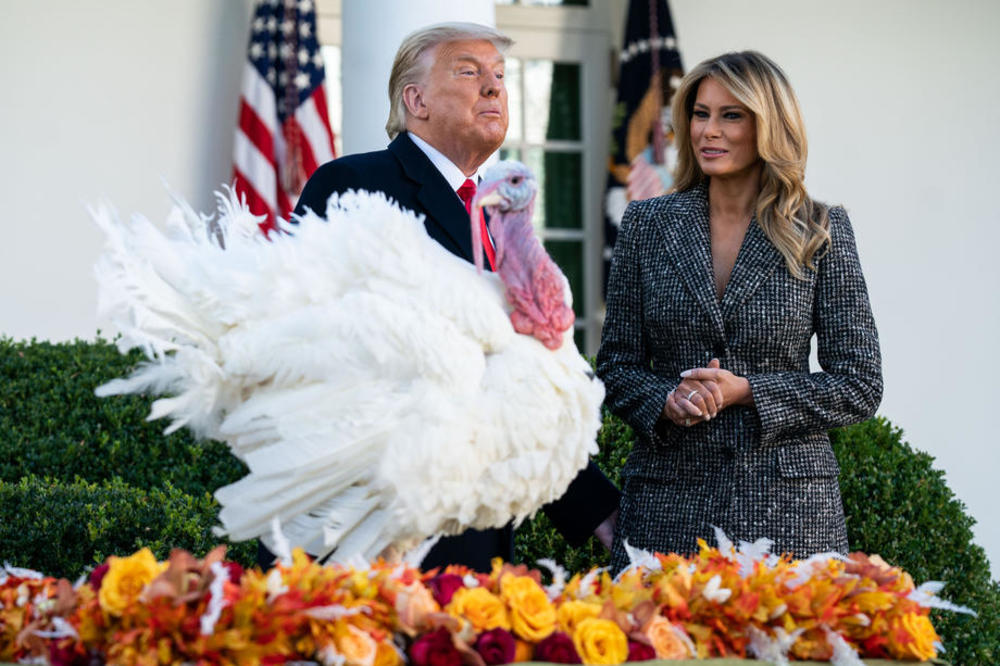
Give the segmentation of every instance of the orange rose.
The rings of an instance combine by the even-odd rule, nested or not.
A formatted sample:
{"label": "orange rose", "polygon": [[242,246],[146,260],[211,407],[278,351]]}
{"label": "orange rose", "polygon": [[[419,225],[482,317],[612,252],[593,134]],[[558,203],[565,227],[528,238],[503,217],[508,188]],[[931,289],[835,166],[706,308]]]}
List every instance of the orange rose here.
{"label": "orange rose", "polygon": [[374,662],[374,666],[401,666],[402,660],[398,651],[390,641],[384,641],[378,643],[376,647],[376,653]]}
{"label": "orange rose", "polygon": [[451,600],[444,610],[450,615],[457,618],[466,620],[471,623],[477,633],[498,628],[510,630],[510,623],[504,601],[483,587],[467,588],[463,587],[455,591]]}
{"label": "orange rose", "polygon": [[500,581],[501,597],[510,609],[511,624],[514,632],[520,638],[535,643],[545,638],[555,630],[557,619],[556,610],[539,584],[532,579],[524,576],[504,575]]}
{"label": "orange rose", "polygon": [[692,656],[688,646],[678,633],[678,629],[668,620],[661,616],[655,616],[647,624],[643,631],[655,651],[657,658],[662,659],[684,659]]}
{"label": "orange rose", "polygon": [[889,634],[889,646],[891,654],[896,658],[925,661],[936,657],[936,650],[934,644],[939,638],[930,620],[925,614],[908,613],[892,619]]}
{"label": "orange rose", "polygon": [[610,620],[595,618],[589,618],[581,620],[572,638],[578,653],[585,664],[605,665],[620,664],[628,658],[628,643],[626,635],[616,623]]}
{"label": "orange rose", "polygon": [[515,639],[515,651],[514,662],[527,662],[532,660],[534,655],[534,647],[531,643],[519,639]]}
{"label": "orange rose", "polygon": [[334,629],[333,634],[337,651],[345,660],[346,666],[374,666],[377,647],[373,638],[366,632],[346,622],[338,622]]}

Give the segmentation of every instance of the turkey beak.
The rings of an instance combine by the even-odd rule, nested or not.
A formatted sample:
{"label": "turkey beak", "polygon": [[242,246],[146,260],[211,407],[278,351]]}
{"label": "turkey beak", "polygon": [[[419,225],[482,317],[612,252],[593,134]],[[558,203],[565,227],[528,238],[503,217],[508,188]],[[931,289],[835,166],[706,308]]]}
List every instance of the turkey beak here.
{"label": "turkey beak", "polygon": [[476,207],[497,206],[502,202],[502,198],[496,190],[494,190],[487,193],[479,199],[478,197],[474,204]]}

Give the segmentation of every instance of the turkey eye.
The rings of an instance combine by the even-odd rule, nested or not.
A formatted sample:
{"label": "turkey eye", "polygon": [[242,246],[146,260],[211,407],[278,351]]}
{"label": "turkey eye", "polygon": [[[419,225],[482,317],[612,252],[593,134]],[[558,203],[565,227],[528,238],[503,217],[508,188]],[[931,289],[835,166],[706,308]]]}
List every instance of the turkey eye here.
{"label": "turkey eye", "polygon": [[522,178],[521,176],[512,176],[510,180],[511,184],[516,185],[517,185],[521,182]]}

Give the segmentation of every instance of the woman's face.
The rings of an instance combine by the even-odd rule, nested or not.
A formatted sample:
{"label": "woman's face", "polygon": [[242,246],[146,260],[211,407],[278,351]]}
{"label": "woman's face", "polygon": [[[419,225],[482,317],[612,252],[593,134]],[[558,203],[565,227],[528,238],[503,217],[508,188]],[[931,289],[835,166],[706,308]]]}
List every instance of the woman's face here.
{"label": "woman's face", "polygon": [[739,177],[756,168],[759,156],[757,150],[756,119],[752,112],[735,98],[727,89],[711,77],[707,77],[699,83],[690,123],[690,130],[692,145],[699,166],[704,174],[711,177]]}

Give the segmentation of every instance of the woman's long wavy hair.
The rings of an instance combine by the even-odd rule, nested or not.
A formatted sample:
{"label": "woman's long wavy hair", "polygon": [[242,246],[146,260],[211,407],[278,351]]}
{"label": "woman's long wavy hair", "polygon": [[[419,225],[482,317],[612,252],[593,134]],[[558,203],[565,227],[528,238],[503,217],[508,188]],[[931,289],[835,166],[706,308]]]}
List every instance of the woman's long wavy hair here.
{"label": "woman's long wavy hair", "polygon": [[830,237],[827,206],[810,199],[804,184],[807,149],[807,141],[798,101],[784,73],[772,60],[754,50],[727,54],[701,62],[685,76],[674,96],[673,121],[678,157],[673,191],[687,190],[705,181],[706,177],[698,165],[690,135],[690,122],[699,85],[707,77],[711,77],[724,87],[754,114],[757,134],[757,151],[762,163],[761,184],[756,206],[757,221],[765,234],[783,256],[789,272],[797,278],[804,278],[808,269],[815,269],[815,261],[821,256]]}

